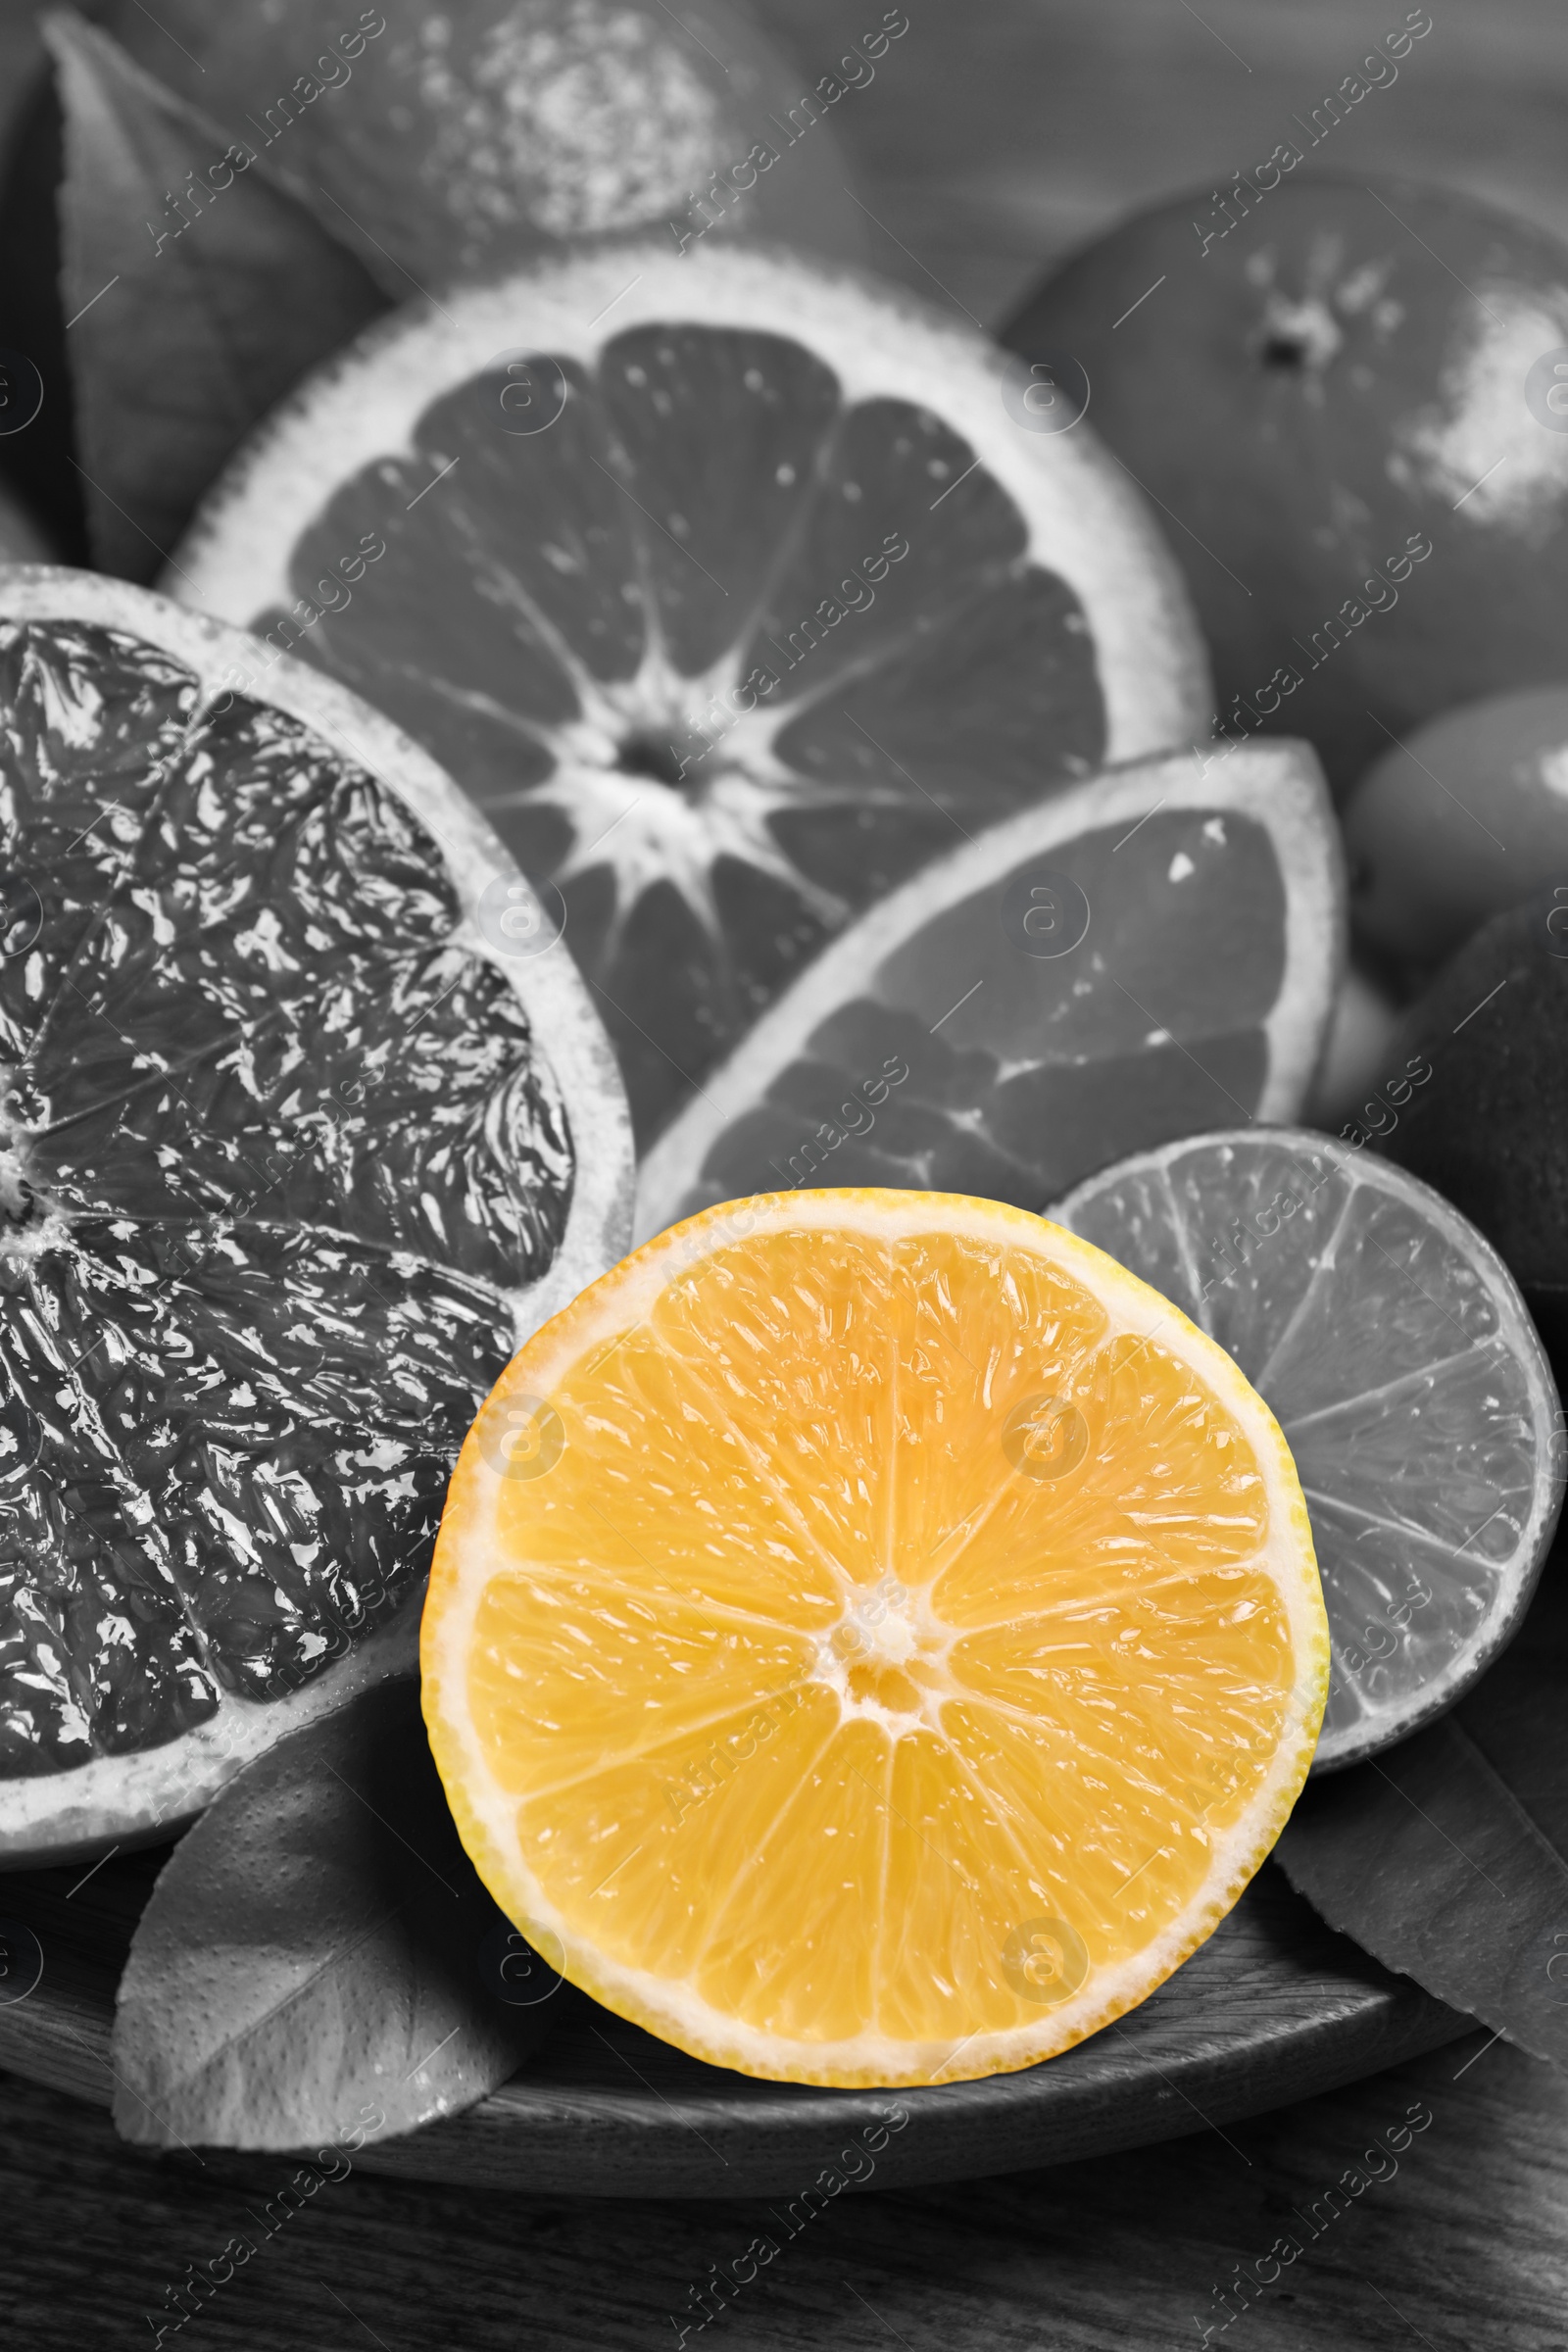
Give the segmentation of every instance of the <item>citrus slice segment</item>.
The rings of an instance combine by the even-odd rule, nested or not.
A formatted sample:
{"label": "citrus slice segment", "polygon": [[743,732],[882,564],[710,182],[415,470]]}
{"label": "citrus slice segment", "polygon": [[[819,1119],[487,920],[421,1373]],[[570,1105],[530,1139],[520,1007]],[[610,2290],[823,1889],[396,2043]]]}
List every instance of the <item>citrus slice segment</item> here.
{"label": "citrus slice segment", "polygon": [[454,1473],[421,1627],[424,1706],[434,1752],[466,1847],[500,1902],[577,1984],[689,2052],[747,2073],[825,2083],[910,2083],[1013,2070],[1064,2048],[1139,2002],[1214,1929],[1269,1849],[1306,1775],[1327,1685],[1328,1643],[1304,1503],[1279,1428],[1226,1352],[1103,1254],[1039,1218],[989,1200],[850,1189],[765,1197],[705,1213],[645,1246],[532,1339],[491,1393]]}
{"label": "citrus slice segment", "polygon": [[505,959],[474,919],[488,890],[527,892],[499,843],[429,759],[333,682],[285,662],[259,695],[231,690],[249,641],[125,585],[59,570],[0,574],[0,1861],[36,1858],[172,1829],[257,1750],[404,1649],[457,1442],[513,1347],[612,1258],[630,1221],[630,1132],[609,1046],[566,956]]}
{"label": "citrus slice segment", "polygon": [[1544,1353],[1513,1279],[1490,1244],[1441,1196],[1384,1159],[1308,1130],[1224,1132],[1130,1158],[1085,1182],[1050,1213],[1140,1274],[1216,1338],[1272,1405],[1293,1451],[1309,1508],[1334,1646],[1334,1668],[1315,1769],[1331,1770],[1378,1752],[1453,1703],[1511,1637],[1530,1599],[1561,1509],[1561,1414]]}
{"label": "citrus slice segment", "polygon": [[710,1203],[763,1189],[834,1182],[961,1190],[1036,1208],[1081,1176],[1131,1150],[1253,1114],[1276,1120],[1298,1114],[1322,1049],[1344,955],[1344,880],[1337,833],[1316,760],[1305,745],[1258,744],[1207,764],[1200,756],[1176,756],[1098,778],[970,840],[918,873],[831,946],[759,1023],[646,1156],[637,1182],[640,1237]]}
{"label": "citrus slice segment", "polygon": [[1207,733],[1204,663],[1176,574],[1135,491],[1086,428],[1042,433],[999,353],[906,295],[775,252],[634,242],[601,247],[399,314],[311,379],[234,463],[180,551],[170,588],[337,672],[430,747],[479,803],[535,882],[548,883],[619,1054],[642,1143],[830,935],[942,847],[1098,769]]}

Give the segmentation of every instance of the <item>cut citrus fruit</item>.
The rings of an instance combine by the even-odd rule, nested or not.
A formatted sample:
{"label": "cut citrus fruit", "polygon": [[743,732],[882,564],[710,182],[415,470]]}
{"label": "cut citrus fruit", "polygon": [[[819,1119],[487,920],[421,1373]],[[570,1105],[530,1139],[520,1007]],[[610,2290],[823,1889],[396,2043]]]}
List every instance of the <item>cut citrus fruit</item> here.
{"label": "cut citrus fruit", "polygon": [[252,1755],[404,1646],[453,1454],[475,1405],[517,1342],[612,1258],[629,1222],[630,1133],[609,1047],[567,957],[507,958],[484,937],[487,894],[527,891],[500,845],[426,756],[333,682],[284,662],[258,695],[229,690],[251,642],[125,585],[62,570],[0,573],[0,799],[5,893],[0,997],[5,1126],[0,1174],[0,1860],[41,1856],[172,1827]]}
{"label": "cut citrus fruit", "polygon": [[[1334,1669],[1316,1763],[1323,1770],[1380,1751],[1454,1702],[1509,1639],[1525,1610],[1560,1512],[1560,1409],[1543,1348],[1510,1274],[1485,1239],[1440,1194],[1358,1147],[1302,1130],[1223,1133],[1133,1157],[1086,1182],[1050,1213],[1143,1276],[1224,1346],[1277,1413],[1306,1494],[1333,1640]],[[1401,1101],[1424,1081],[1414,1067],[1387,1090]]]}
{"label": "cut citrus fruit", "polygon": [[[314,377],[240,456],[197,522],[169,586],[338,672],[428,745],[483,807],[535,883],[548,884],[619,1053],[642,1142],[833,931],[941,847],[1095,770],[1208,732],[1204,664],[1174,569],[1133,489],[1083,428],[1041,433],[999,353],[907,296],[779,254],[662,243],[607,246],[399,315]],[[346,594],[334,568],[362,541],[384,550]]]}
{"label": "cut citrus fruit", "polygon": [[1343,955],[1344,888],[1337,833],[1314,757],[1304,745],[1258,744],[1214,762],[1183,755],[1102,777],[994,828],[927,867],[834,943],[762,1019],[655,1147],[638,1174],[638,1234],[655,1233],[683,1213],[753,1191],[832,1181],[964,1190],[1037,1209],[1056,1192],[1125,1152],[1244,1115],[1282,1119],[1298,1114],[1322,1048]]}
{"label": "cut citrus fruit", "polygon": [[439,1537],[421,1634],[425,1721],[464,1841],[499,1901],[567,1976],[612,2009],[709,2061],[768,2077],[847,2085],[958,2080],[1021,2067],[1068,2046],[1139,2002],[1212,1931],[1266,1855],[1305,1778],[1322,1709],[1329,1647],[1305,1506],[1279,1428],[1227,1354],[1110,1258],[1038,1218],[993,1201],[864,1189],[771,1196],[708,1212],[646,1246],[533,1338],[497,1385],[463,1448]]}

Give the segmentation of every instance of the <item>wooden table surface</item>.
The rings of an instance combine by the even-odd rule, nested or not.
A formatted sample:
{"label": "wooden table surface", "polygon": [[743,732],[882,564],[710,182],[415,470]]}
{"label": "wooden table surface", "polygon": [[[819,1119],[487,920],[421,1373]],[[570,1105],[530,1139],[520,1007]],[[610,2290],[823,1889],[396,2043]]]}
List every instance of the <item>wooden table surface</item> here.
{"label": "wooden table surface", "polygon": [[[1305,2248],[1213,2342],[1265,2352],[1561,2352],[1568,2343],[1568,2082],[1480,2033],[1356,2087],[1135,2154],[940,2188],[845,2195],[790,2239],[763,2204],[523,2199],[347,2175],[265,2237],[264,2209],[292,2175],[282,2157],[155,2159],[121,2145],[103,2114],[10,2079],[0,2080],[0,2203],[7,2341],[23,2352],[86,2352],[153,2343],[147,2313],[169,2314],[164,2291],[243,2234],[258,2250],[175,2338],[183,2352],[651,2352],[678,2341],[669,2314],[690,2315],[690,2289],[765,2234],[781,2248],[712,2332],[739,2352],[1169,2352],[1225,2318],[1214,2297],[1291,2230]],[[1426,2122],[1399,2154],[1387,2143],[1410,2113]],[[1351,2167],[1364,2187],[1329,2200]]]}
{"label": "wooden table surface", "polygon": [[[1151,2352],[1210,2338],[1279,2352],[1426,2344],[1436,2352],[1568,2352],[1568,2082],[1483,2033],[1336,2094],[1139,2153],[939,2189],[848,2195],[787,2244],[728,2313],[725,2340],[739,2346],[909,2347],[909,2352]],[[672,2345],[693,2285],[778,2225],[752,2205],[532,2200],[348,2176],[265,2240],[256,2219],[289,2175],[284,2159],[157,2160],[120,2145],[102,2112],[0,2077],[0,2308],[22,2352],[153,2344],[167,2290],[243,2232],[260,2250],[180,2332],[181,2345],[262,2352],[470,2352]],[[880,268],[992,323],[1048,262],[1124,209],[1263,157],[1406,9],[1348,0],[904,0],[911,26],[867,87],[837,108]],[[1434,30],[1336,135],[1335,167],[1456,179],[1568,233],[1568,24],[1559,0],[1429,0]],[[811,78],[883,12],[868,0],[768,0],[761,12]],[[1289,2230],[1306,2248],[1223,2329],[1222,2292]],[[0,128],[29,41],[32,0],[0,0]],[[1314,2237],[1302,2219],[1350,2169],[1362,2187]],[[1386,2140],[1412,2109],[1432,2119],[1396,2157]]]}

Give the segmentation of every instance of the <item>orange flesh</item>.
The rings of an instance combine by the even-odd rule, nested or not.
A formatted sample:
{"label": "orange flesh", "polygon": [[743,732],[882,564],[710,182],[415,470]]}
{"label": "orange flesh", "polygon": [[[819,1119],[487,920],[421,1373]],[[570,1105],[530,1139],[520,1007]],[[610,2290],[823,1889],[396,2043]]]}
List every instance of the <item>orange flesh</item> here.
{"label": "orange flesh", "polygon": [[[1274,1566],[1258,1558],[1269,1533],[1265,1484],[1248,1437],[1217,1396],[1158,1339],[1116,1334],[1093,1290],[1032,1250],[937,1230],[900,1239],[783,1226],[725,1247],[670,1280],[642,1320],[570,1365],[549,1394],[566,1443],[547,1474],[502,1479],[490,1566],[467,1652],[466,1702],[485,1767],[514,1804],[515,1837],[554,1914],[606,1960],[679,1984],[745,2027],[809,2044],[876,2033],[917,2042],[1040,2024],[1053,1998],[1144,1950],[1202,1888],[1214,1839],[1251,1801],[1280,1742],[1299,1669]],[[486,1408],[528,1378],[524,1354]]]}

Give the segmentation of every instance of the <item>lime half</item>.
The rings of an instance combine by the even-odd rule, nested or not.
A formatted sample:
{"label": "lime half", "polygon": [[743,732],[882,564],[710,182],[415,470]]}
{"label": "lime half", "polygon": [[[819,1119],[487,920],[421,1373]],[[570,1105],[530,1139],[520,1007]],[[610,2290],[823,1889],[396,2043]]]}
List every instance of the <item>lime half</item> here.
{"label": "lime half", "polygon": [[1306,1130],[1252,1130],[1210,1135],[1125,1159],[1077,1187],[1050,1214],[1140,1274],[1226,1348],[1275,1411],[1293,1451],[1311,1517],[1335,1660],[1315,1768],[1335,1768],[1376,1753],[1454,1702],[1509,1640],[1530,1598],[1562,1503],[1561,1413],[1544,1350],[1512,1277],[1488,1242],[1438,1193],[1382,1159]]}

